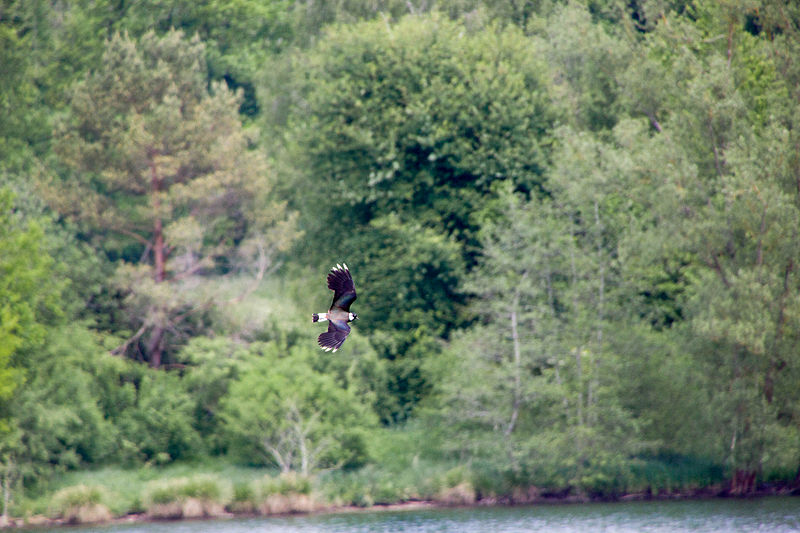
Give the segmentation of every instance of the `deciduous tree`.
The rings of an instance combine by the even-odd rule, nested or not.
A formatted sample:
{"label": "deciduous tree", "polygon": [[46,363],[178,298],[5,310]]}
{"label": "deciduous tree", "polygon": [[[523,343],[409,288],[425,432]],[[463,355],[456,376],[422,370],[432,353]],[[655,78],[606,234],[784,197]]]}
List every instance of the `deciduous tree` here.
{"label": "deciduous tree", "polygon": [[305,363],[299,354],[281,354],[281,349],[273,344],[262,356],[251,362],[241,380],[232,384],[229,395],[223,399],[222,416],[233,447],[265,462],[276,464],[283,472],[294,471],[306,474],[319,470],[363,464],[367,456],[362,433],[376,424],[375,416],[352,392],[337,385],[331,376],[318,373]]}

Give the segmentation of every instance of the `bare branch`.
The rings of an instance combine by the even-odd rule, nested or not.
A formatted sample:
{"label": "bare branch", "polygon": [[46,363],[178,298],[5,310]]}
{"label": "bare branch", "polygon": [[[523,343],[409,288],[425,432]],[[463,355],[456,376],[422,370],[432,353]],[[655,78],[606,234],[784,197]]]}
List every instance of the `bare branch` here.
{"label": "bare branch", "polygon": [[119,355],[124,354],[132,343],[137,341],[145,332],[149,323],[145,322],[142,325],[136,333],[126,341],[115,349],[111,350],[111,354],[115,355]]}

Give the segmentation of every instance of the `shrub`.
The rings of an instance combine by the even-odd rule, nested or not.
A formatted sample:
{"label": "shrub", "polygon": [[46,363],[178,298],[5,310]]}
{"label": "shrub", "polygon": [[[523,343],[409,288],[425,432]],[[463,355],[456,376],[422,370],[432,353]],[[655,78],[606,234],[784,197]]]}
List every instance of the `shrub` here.
{"label": "shrub", "polygon": [[67,522],[75,524],[102,522],[112,518],[110,511],[104,504],[104,490],[96,486],[77,485],[60,490],[53,496],[52,511],[53,516],[64,518]]}
{"label": "shrub", "polygon": [[446,505],[452,505],[456,506],[461,505],[472,505],[476,500],[476,493],[471,483],[465,481],[460,483],[453,487],[442,489],[436,498],[437,501]]}
{"label": "shrub", "polygon": [[320,469],[354,466],[366,461],[363,434],[377,422],[367,407],[351,390],[343,388],[330,376],[318,372],[306,363],[285,355],[277,346],[263,357],[253,362],[241,379],[232,383],[229,393],[222,399],[220,413],[232,452],[265,465],[275,465],[284,470],[293,470],[308,474]]}
{"label": "shrub", "polygon": [[236,483],[233,488],[233,495],[232,500],[227,507],[229,511],[236,513],[252,513],[256,511],[256,491],[254,488],[254,483]]}
{"label": "shrub", "polygon": [[154,518],[170,518],[168,519],[220,516],[224,511],[224,500],[223,491],[218,480],[210,476],[197,476],[193,478],[180,478],[167,481],[154,482],[148,487],[145,499],[146,503],[147,514]]}
{"label": "shrub", "polygon": [[440,475],[435,481],[438,486],[438,490],[434,497],[435,500],[446,505],[468,505],[472,504],[476,501],[477,497],[475,489],[469,478],[469,473],[464,466],[458,466],[447,471]]}
{"label": "shrub", "polygon": [[125,452],[136,459],[144,459],[152,464],[163,465],[178,459],[190,458],[203,448],[202,440],[192,425],[194,404],[179,377],[172,374],[147,370],[141,376],[135,404],[131,406],[120,414],[117,424],[121,431],[123,439],[128,441]]}
{"label": "shrub", "polygon": [[425,481],[416,477],[415,473],[407,474],[377,469],[373,464],[358,471],[343,471],[329,473],[324,479],[323,491],[328,499],[338,505],[353,505],[359,507],[367,507],[377,504],[389,504],[421,498],[423,493],[427,492],[425,488]]}
{"label": "shrub", "polygon": [[92,505],[102,503],[103,497],[103,492],[101,488],[96,486],[77,485],[59,490],[53,497],[53,501],[56,507],[60,508],[71,507],[75,507],[85,505]]}
{"label": "shrub", "polygon": [[265,476],[261,483],[261,496],[267,496],[273,494],[289,495],[290,494],[304,494],[308,495],[311,493],[312,485],[310,478],[293,472],[281,473],[278,477]]}
{"label": "shrub", "polygon": [[259,495],[255,508],[262,514],[282,514],[312,511],[316,506],[311,494],[312,490],[311,479],[306,476],[300,475],[294,472],[283,473],[277,477],[267,476],[255,483],[257,489],[253,491]]}

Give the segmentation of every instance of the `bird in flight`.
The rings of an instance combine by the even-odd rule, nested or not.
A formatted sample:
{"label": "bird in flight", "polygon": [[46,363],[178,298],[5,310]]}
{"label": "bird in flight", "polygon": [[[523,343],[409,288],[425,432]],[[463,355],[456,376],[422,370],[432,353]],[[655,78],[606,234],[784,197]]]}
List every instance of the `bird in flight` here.
{"label": "bird in flight", "polygon": [[357,319],[357,314],[350,312],[350,306],[357,298],[352,277],[346,264],[341,265],[337,264],[327,275],[327,287],[334,291],[333,301],[328,313],[313,313],[312,322],[328,320],[329,322],[327,331],[319,335],[318,343],[323,350],[335,352],[340,348],[350,332],[348,323]]}

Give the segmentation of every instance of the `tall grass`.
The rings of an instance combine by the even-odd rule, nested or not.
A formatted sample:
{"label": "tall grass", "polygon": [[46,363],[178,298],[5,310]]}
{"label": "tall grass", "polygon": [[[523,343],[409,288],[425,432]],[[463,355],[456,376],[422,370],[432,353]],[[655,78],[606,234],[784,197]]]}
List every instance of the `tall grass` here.
{"label": "tall grass", "polygon": [[52,479],[47,486],[32,494],[27,493],[15,503],[12,514],[16,516],[24,516],[51,513],[53,496],[59,490],[79,485],[84,485],[100,488],[107,496],[104,503],[115,517],[146,512],[147,496],[149,492],[157,482],[181,478],[194,478],[202,476],[211,476],[225,482],[220,486],[241,485],[261,478],[276,470],[265,468],[253,468],[237,465],[225,459],[219,458],[209,458],[203,461],[180,463],[175,463],[165,467],[145,467],[137,469],[126,469],[111,466],[98,469],[61,473]]}
{"label": "tall grass", "polygon": [[312,480],[308,477],[292,473],[283,473],[278,476],[267,475],[260,479],[246,484],[235,485],[233,500],[228,507],[232,512],[249,513],[256,513],[264,515],[310,512],[320,507],[313,494]]}
{"label": "tall grass", "polygon": [[50,514],[56,518],[62,518],[71,523],[88,523],[108,521],[111,517],[111,513],[103,502],[108,499],[105,489],[97,486],[77,485],[62,489],[55,493],[51,503]]}
{"label": "tall grass", "polygon": [[409,424],[404,427],[384,429],[373,432],[368,443],[369,453],[374,463],[355,471],[335,471],[319,476],[319,486],[324,498],[336,505],[366,506],[414,501],[449,500],[453,495],[448,496],[447,491],[463,483],[471,487],[471,481],[468,469],[461,467],[455,462],[441,458],[435,450],[436,446],[424,426]]}
{"label": "tall grass", "polygon": [[[110,468],[61,474],[53,479],[47,491],[17,502],[12,510],[13,516],[48,515],[76,522],[93,520],[89,511],[121,516],[131,513],[145,513],[158,518],[175,518],[193,516],[215,516],[224,512],[259,514],[304,512],[328,506],[367,506],[423,500],[455,505],[470,504],[480,497],[504,501],[531,501],[542,495],[560,497],[574,494],[574,488],[547,484],[524,476],[515,478],[497,470],[496,461],[486,465],[476,462],[467,465],[447,460],[425,448],[428,443],[423,429],[411,427],[400,430],[386,429],[375,432],[368,444],[374,462],[360,469],[324,472],[312,478],[289,474],[280,475],[273,469],[238,466],[224,459],[212,458],[202,462],[175,464],[163,468],[149,467],[133,470]],[[613,498],[632,493],[659,495],[699,491],[724,485],[725,473],[721,466],[700,458],[672,455],[655,455],[628,459],[606,478],[587,479],[583,488],[589,496]]]}
{"label": "tall grass", "polygon": [[687,491],[693,491],[720,485],[725,482],[725,475],[724,468],[720,465],[704,458],[671,454],[662,454],[651,456],[644,456],[632,460],[630,466],[630,478],[628,482],[628,492],[649,491],[655,493],[669,493]]}
{"label": "tall grass", "polygon": [[147,514],[155,518],[187,518],[220,516],[224,513],[224,509],[229,500],[227,487],[227,483],[212,475],[206,474],[187,478],[177,478],[165,480],[154,481],[147,487],[145,495],[145,505]]}

